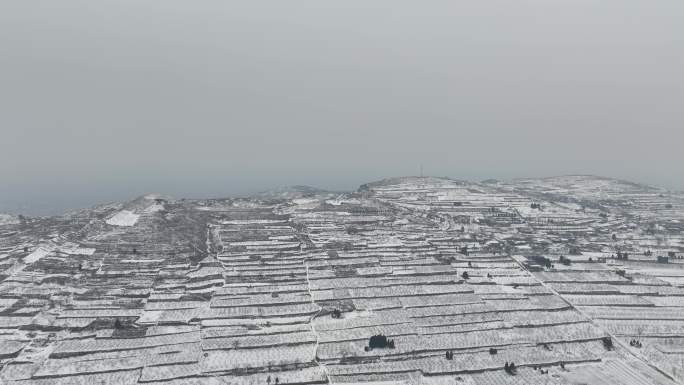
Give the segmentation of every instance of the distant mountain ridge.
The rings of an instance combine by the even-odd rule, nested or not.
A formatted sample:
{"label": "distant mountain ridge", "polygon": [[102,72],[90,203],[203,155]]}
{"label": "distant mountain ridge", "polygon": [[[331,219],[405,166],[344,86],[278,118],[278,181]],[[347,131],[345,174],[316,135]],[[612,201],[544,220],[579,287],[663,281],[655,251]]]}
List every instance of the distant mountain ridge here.
{"label": "distant mountain ridge", "polygon": [[262,199],[290,199],[318,195],[330,195],[339,193],[319,188],[305,185],[293,185],[291,186],[286,186],[264,191],[254,194],[248,197]]}
{"label": "distant mountain ridge", "polygon": [[[361,184],[356,190],[342,191],[334,191],[307,185],[293,185],[280,187],[251,194],[242,197],[257,199],[292,199],[318,197],[333,197],[340,194],[359,193],[367,192],[375,188],[406,183],[449,183],[463,185],[502,187],[518,186],[523,188],[527,185],[568,186],[574,183],[585,184],[593,182],[607,183],[613,186],[622,186],[626,188],[633,188],[647,190],[660,193],[676,193],[673,191],[641,183],[614,178],[592,175],[571,174],[565,175],[536,178],[519,178],[506,180],[496,179],[486,179],[478,182],[446,177],[424,176],[406,176],[390,177]],[[134,211],[139,211],[150,205],[156,199],[171,201],[175,199],[163,194],[149,193],[127,201],[117,201],[98,204],[93,206],[70,210],[58,215],[47,215],[46,217],[69,215],[84,210],[89,210],[111,206],[115,206]],[[18,223],[18,215],[0,214],[0,225]],[[219,199],[227,199],[238,198],[237,196],[226,196]]]}

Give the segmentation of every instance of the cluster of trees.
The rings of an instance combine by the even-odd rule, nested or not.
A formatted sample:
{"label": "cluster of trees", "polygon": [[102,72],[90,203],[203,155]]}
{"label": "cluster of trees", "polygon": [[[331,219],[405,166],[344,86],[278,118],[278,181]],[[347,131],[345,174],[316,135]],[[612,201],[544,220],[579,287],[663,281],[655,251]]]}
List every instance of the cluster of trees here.
{"label": "cluster of trees", "polygon": [[532,203],[530,206],[530,208],[534,209],[538,209],[541,210],[542,208],[541,204],[537,203]]}
{"label": "cluster of trees", "polygon": [[345,227],[345,232],[346,230],[347,234],[352,235],[358,234],[363,230],[355,226],[349,225]]}
{"label": "cluster of trees", "polygon": [[336,319],[340,319],[342,314],[340,310],[338,309],[334,309],[331,314],[331,317]]}
{"label": "cluster of trees", "polygon": [[545,257],[541,256],[531,256],[530,259],[538,264],[547,268],[551,268],[552,264],[551,260]]}
{"label": "cluster of trees", "polygon": [[364,348],[367,351],[371,350],[375,348],[387,348],[394,349],[395,345],[394,340],[388,338],[382,334],[378,334],[370,337],[368,346]]}
{"label": "cluster of trees", "polygon": [[603,337],[602,340],[604,346],[607,350],[611,350],[613,349],[613,345],[612,340],[610,337],[606,336],[607,337]]}
{"label": "cluster of trees", "polygon": [[513,375],[517,374],[517,369],[514,363],[512,362],[509,364],[507,361],[504,366],[504,369],[508,374]]}
{"label": "cluster of trees", "polygon": [[642,347],[642,343],[640,341],[633,339],[634,340],[630,340],[630,346],[631,346],[635,347],[640,348]]}
{"label": "cluster of trees", "polygon": [[569,254],[572,255],[580,255],[582,254],[579,248],[575,246],[569,248]]}
{"label": "cluster of trees", "polygon": [[629,255],[627,252],[623,253],[619,251],[617,253],[617,259],[622,260],[627,260]]}
{"label": "cluster of trees", "polygon": [[568,266],[571,265],[571,260],[561,255],[559,259],[559,262],[564,265]]}
{"label": "cluster of trees", "polygon": [[533,366],[534,371],[535,370],[539,369],[540,370],[540,374],[548,374],[548,370],[549,369],[545,370],[540,367],[538,368],[537,366]]}
{"label": "cluster of trees", "polygon": [[668,257],[674,259],[683,259],[684,257],[684,256],[677,256],[675,252],[673,251],[668,251]]}
{"label": "cluster of trees", "polygon": [[[666,256],[657,256],[657,259],[656,259],[658,263],[669,263],[670,258],[671,259],[683,259],[684,257],[684,256],[677,256],[675,252],[673,251],[668,251]],[[648,250],[649,251],[644,252],[644,256],[650,256],[652,255],[652,251]]]}
{"label": "cluster of trees", "polygon": [[114,338],[140,338],[146,334],[146,327],[142,327],[134,323],[132,319],[126,319],[116,318],[113,325],[114,329],[112,336]]}
{"label": "cluster of trees", "polygon": [[449,360],[453,360],[453,351],[446,351],[446,359]]}

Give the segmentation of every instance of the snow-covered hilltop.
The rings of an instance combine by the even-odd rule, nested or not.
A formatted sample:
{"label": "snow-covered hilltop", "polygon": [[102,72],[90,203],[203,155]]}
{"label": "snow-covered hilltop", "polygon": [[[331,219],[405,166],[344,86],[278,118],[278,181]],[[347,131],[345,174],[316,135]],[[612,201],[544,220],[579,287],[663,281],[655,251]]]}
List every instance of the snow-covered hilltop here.
{"label": "snow-covered hilltop", "polygon": [[12,215],[0,213],[0,226],[7,225],[12,225],[17,224],[20,222],[18,218]]}
{"label": "snow-covered hilltop", "polygon": [[0,384],[303,384],[324,383],[347,384],[675,384],[684,382],[684,238],[684,195],[619,180],[589,176],[567,176],[558,178],[471,182],[439,178],[402,177],[364,184],[356,193],[334,193],[300,185],[236,199],[179,200],[152,194],[124,203],[113,203],[59,217],[0,220]]}

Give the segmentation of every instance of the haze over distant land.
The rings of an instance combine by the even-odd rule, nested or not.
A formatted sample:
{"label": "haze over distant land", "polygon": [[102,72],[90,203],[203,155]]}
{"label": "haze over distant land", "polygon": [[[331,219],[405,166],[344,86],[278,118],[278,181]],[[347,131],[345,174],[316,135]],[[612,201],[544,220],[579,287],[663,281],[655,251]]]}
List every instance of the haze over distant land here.
{"label": "haze over distant land", "polygon": [[506,179],[571,174],[602,175],[684,190],[684,128],[681,108],[684,97],[684,25],[684,4],[681,0],[491,1],[484,2],[434,1],[427,4],[400,0],[319,2],[314,0],[260,3],[209,0],[200,3],[175,0],[63,0],[56,2],[3,1],[0,10],[0,212],[52,214],[109,201],[120,201],[152,191],[179,197],[236,196],[286,185],[309,185],[332,190],[354,190],[362,183],[395,175],[417,175],[422,163],[426,174],[476,181],[488,178]]}
{"label": "haze over distant land", "polygon": [[[176,196],[175,199],[186,199],[234,198],[245,197],[260,199],[291,199],[298,196],[305,196],[324,193],[333,195],[363,191],[369,185],[407,179],[426,180],[438,179],[458,181],[458,179],[443,177],[433,177],[429,176],[423,177],[408,176],[404,177],[396,177],[380,178],[377,182],[367,181],[358,184],[354,187],[324,188],[302,185],[283,185],[279,187],[264,189],[257,191],[242,191],[233,194],[216,192],[197,192],[190,196]],[[172,198],[164,194],[147,194],[137,186],[132,186],[131,191],[137,191],[137,193],[126,195],[125,188],[120,191],[109,191],[107,195],[109,200],[97,200],[98,195],[94,193],[85,196],[79,195],[68,197],[56,204],[49,197],[41,199],[40,196],[30,203],[13,206],[11,202],[4,207],[0,206],[0,213],[4,212],[17,215],[40,216],[46,216],[61,215],[73,210],[89,208],[96,205],[100,205],[117,201],[127,201],[136,196],[160,196]],[[636,182],[588,175],[570,175],[545,178],[533,178],[528,180],[537,180],[541,182],[548,180],[561,180],[565,178],[576,178],[592,180],[604,180],[610,183],[622,183],[668,191],[658,186],[651,186]],[[489,185],[493,183],[506,182],[495,179],[483,179],[479,181],[464,181],[464,182],[483,185]],[[507,182],[522,182],[528,179],[519,178]],[[120,194],[122,198],[115,198]]]}

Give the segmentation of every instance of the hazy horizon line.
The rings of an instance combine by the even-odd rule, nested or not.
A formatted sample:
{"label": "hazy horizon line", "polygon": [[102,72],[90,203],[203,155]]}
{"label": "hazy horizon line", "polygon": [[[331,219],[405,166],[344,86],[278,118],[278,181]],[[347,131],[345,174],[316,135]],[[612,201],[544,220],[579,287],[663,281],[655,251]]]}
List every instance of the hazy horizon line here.
{"label": "hazy horizon line", "polygon": [[50,217],[57,217],[84,210],[92,209],[104,205],[129,202],[148,195],[158,195],[177,200],[212,200],[257,198],[261,195],[272,193],[278,190],[291,189],[299,187],[318,190],[322,193],[337,193],[341,194],[358,192],[363,185],[403,178],[433,178],[480,184],[490,181],[505,182],[513,182],[523,180],[541,180],[566,177],[587,177],[612,180],[677,193],[682,193],[680,189],[666,187],[661,185],[617,177],[613,177],[590,173],[569,173],[564,174],[530,177],[498,178],[478,178],[477,180],[450,176],[426,175],[407,175],[391,176],[359,183],[355,188],[342,189],[325,187],[325,184],[303,184],[299,183],[274,185],[269,188],[253,188],[246,192],[234,193],[228,192],[218,195],[207,192],[206,197],[191,193],[186,196],[171,194],[164,191],[149,191],[142,193],[118,194],[121,198],[96,200],[88,199],[82,204],[57,204],[51,207],[36,202],[36,206],[30,206],[29,202],[18,204],[0,202],[0,213],[16,216],[20,215],[33,218]]}

